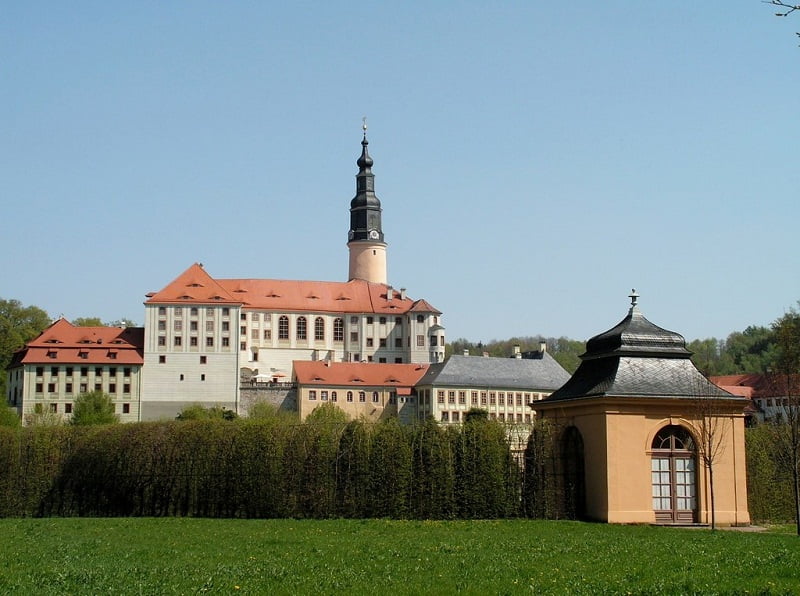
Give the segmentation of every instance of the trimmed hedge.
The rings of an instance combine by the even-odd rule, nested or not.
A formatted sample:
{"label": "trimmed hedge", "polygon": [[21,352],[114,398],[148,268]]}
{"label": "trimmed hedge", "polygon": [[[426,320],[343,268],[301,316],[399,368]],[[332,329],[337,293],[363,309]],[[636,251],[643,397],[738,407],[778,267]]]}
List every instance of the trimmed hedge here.
{"label": "trimmed hedge", "polygon": [[377,517],[410,518],[503,517],[517,514],[518,477],[502,427],[495,422],[482,422],[445,430],[432,421],[415,427],[401,426],[395,419],[373,426],[360,421],[345,423],[324,417],[306,424],[288,424],[275,420],[193,420],[86,427],[35,427],[0,430],[0,516],[173,516],[275,518]]}

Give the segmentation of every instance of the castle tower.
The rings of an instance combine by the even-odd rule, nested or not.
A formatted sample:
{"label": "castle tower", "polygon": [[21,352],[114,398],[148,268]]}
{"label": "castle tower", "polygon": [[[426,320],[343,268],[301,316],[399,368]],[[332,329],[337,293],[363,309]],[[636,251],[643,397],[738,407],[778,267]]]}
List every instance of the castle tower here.
{"label": "castle tower", "polygon": [[348,235],[349,261],[349,280],[360,279],[375,283],[387,284],[386,246],[381,221],[381,204],[374,191],[374,175],[371,170],[373,161],[368,153],[365,122],[363,126],[362,152],[357,162],[359,169],[356,179],[356,196],[351,200],[350,213],[350,227]]}

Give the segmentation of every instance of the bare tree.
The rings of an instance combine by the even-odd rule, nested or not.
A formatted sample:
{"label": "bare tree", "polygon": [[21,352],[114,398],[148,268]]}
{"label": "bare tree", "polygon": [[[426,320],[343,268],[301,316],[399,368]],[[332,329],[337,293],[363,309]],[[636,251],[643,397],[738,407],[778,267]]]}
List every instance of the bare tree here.
{"label": "bare tree", "polygon": [[[774,15],[780,17],[785,17],[791,14],[796,11],[800,11],[800,4],[793,4],[784,2],[781,0],[762,0],[765,4],[769,4],[773,6],[779,7],[781,10]],[[800,36],[800,32],[796,33],[796,35]]]}
{"label": "bare tree", "polygon": [[698,437],[697,451],[701,463],[707,472],[709,489],[711,520],[711,529],[716,530],[715,488],[714,483],[714,475],[715,465],[724,452],[727,434],[730,424],[728,410],[719,398],[697,395],[694,399],[694,412]]}
{"label": "bare tree", "polygon": [[795,508],[795,520],[797,533],[800,537],[800,312],[793,309],[773,323],[773,328],[776,334],[779,349],[776,370],[769,373],[770,391],[779,402],[782,420],[771,425],[779,462],[791,470],[792,477]]}

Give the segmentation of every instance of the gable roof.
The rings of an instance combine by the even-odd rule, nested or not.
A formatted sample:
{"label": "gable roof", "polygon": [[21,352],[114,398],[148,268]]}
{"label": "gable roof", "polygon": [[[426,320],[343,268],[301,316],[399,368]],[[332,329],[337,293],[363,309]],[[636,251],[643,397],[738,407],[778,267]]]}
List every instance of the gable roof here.
{"label": "gable roof", "polygon": [[429,365],[425,364],[353,363],[329,363],[325,361],[293,361],[294,374],[298,383],[302,385],[371,387],[380,386],[413,387],[428,369]]}
{"label": "gable roof", "polygon": [[159,303],[185,303],[204,304],[215,303],[239,304],[242,302],[235,298],[206,272],[199,263],[195,263],[182,273],[159,292],[148,294],[146,304]]}
{"label": "gable roof", "polygon": [[431,365],[428,371],[418,384],[423,385],[509,388],[531,390],[553,391],[564,384],[569,378],[569,374],[549,354],[544,353],[541,358],[528,359],[451,355],[445,362]]}
{"label": "gable roof", "polygon": [[128,364],[143,364],[144,329],[136,327],[123,328],[117,327],[82,327],[74,326],[64,318],[60,318],[27,344],[23,349],[14,354],[10,367],[26,364],[58,364],[62,363],[87,364],[105,363]]}

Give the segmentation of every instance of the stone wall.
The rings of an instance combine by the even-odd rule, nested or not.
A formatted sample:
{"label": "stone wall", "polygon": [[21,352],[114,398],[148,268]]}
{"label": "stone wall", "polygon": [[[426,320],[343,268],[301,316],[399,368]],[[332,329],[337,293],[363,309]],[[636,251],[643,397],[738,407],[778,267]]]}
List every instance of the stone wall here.
{"label": "stone wall", "polygon": [[250,406],[254,403],[262,401],[275,406],[280,410],[292,412],[297,412],[297,388],[293,385],[282,385],[263,384],[265,385],[243,386],[240,387],[240,393],[239,416],[246,416]]}

